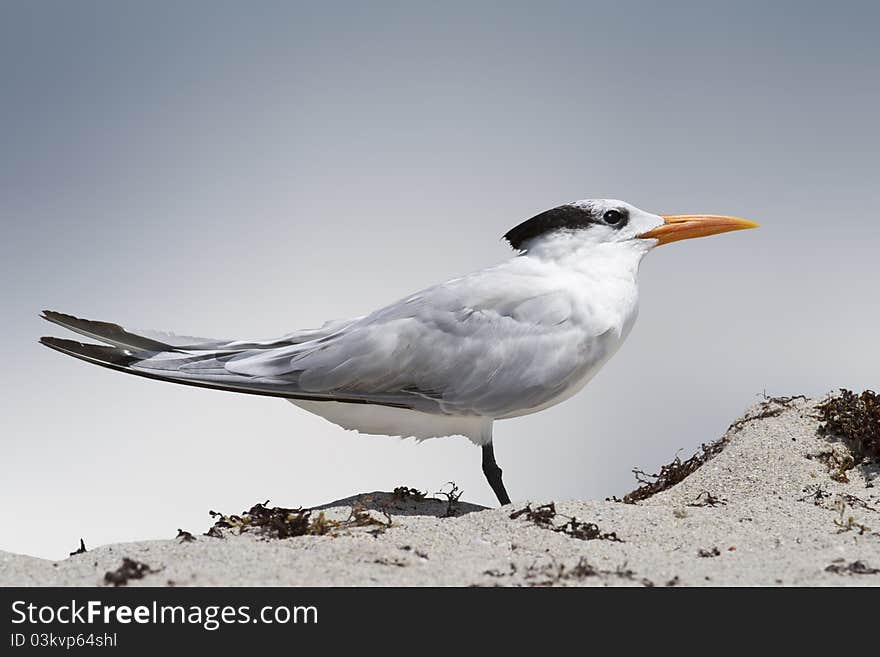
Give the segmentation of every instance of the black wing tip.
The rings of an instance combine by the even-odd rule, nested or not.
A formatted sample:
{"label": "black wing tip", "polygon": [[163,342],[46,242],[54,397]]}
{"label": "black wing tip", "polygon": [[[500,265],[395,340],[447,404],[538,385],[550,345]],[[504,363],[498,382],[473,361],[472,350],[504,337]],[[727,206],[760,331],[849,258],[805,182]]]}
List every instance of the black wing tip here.
{"label": "black wing tip", "polygon": [[56,350],[71,348],[76,345],[80,345],[82,344],[76,341],[59,338],[52,336],[43,336],[39,338],[39,343]]}
{"label": "black wing tip", "polygon": [[64,322],[79,321],[79,318],[72,315],[48,309],[43,309],[40,315],[40,318],[58,324],[63,324]]}
{"label": "black wing tip", "polygon": [[130,332],[117,324],[102,321],[85,319],[73,315],[45,309],[40,317],[71,331],[109,344],[119,348],[146,351],[170,351],[175,349],[169,344]]}
{"label": "black wing tip", "polygon": [[62,353],[84,360],[95,363],[122,367],[126,367],[140,360],[129,352],[109,345],[98,345],[50,336],[44,336],[39,339],[40,344]]}

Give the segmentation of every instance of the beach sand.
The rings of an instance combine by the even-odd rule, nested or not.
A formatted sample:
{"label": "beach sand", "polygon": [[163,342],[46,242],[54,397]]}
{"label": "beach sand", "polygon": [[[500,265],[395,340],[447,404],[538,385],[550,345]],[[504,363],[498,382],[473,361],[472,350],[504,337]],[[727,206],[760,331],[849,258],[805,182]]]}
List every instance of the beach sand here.
{"label": "beach sand", "polygon": [[[554,518],[547,507],[537,514],[525,512],[511,518],[523,505],[491,509],[445,500],[377,493],[359,495],[323,506],[328,533],[282,538],[226,527],[222,538],[200,535],[206,528],[190,528],[195,540],[154,540],[102,546],[57,562],[0,552],[0,586],[104,586],[106,572],[117,570],[125,557],[150,566],[140,579],[128,579],[128,586],[270,585],[393,586],[453,585],[458,586],[559,586],[880,585],[880,477],[877,463],[864,463],[848,469],[850,451],[844,441],[820,433],[816,400],[763,401],[752,408],[725,434],[723,449],[676,485],[632,505],[618,501],[556,501]],[[334,526],[331,521],[345,521],[359,504],[361,521]],[[529,505],[533,512],[548,501],[537,500]],[[310,513],[313,523],[320,510]]]}

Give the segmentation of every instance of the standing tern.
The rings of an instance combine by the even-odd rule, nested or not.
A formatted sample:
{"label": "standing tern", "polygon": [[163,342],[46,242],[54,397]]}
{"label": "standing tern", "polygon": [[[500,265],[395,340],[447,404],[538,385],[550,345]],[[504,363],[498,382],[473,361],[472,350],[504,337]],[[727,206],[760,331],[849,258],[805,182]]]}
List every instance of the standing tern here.
{"label": "standing tern", "polygon": [[642,258],[657,245],[759,226],[754,222],[726,215],[655,215],[618,200],[589,199],[554,207],[512,228],[504,237],[518,254],[500,264],[430,287],[365,316],[328,322],[318,329],[300,330],[271,341],[242,341],[184,337],[162,332],[127,330],[116,324],[87,320],[48,310],[41,317],[105,344],[98,345],[51,337],[40,338],[43,345],[88,362],[129,373],[170,382],[243,393],[279,397],[351,431],[419,439],[463,435],[482,448],[482,469],[501,505],[510,503],[493,450],[493,422],[534,413],[562,402],[581,390],[618,348],[629,333],[637,315],[637,273]]}

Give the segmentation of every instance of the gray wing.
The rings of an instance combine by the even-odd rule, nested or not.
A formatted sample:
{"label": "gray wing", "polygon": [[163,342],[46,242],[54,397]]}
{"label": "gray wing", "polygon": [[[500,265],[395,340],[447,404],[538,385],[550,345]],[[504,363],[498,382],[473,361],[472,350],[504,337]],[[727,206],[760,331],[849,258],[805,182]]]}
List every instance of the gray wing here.
{"label": "gray wing", "polygon": [[116,326],[47,313],[47,319],[110,344],[111,348],[44,337],[44,344],[78,358],[133,374],[191,385],[298,399],[389,405],[431,412],[503,417],[518,411],[540,407],[557,397],[602,356],[594,338],[609,329],[582,312],[566,291],[552,288],[541,276],[525,276],[499,266],[422,291],[367,316],[353,320],[329,323],[320,329],[297,332],[273,341],[231,341],[179,338],[153,332],[136,334]]}
{"label": "gray wing", "polygon": [[600,356],[590,352],[598,342],[589,338],[607,329],[582,320],[568,292],[549,289],[537,278],[531,285],[499,273],[463,278],[423,291],[362,319],[332,335],[312,342],[261,352],[247,352],[236,355],[223,365],[228,372],[294,382],[300,391],[318,394],[382,397],[423,411],[503,417],[520,410],[540,407],[557,397]]}

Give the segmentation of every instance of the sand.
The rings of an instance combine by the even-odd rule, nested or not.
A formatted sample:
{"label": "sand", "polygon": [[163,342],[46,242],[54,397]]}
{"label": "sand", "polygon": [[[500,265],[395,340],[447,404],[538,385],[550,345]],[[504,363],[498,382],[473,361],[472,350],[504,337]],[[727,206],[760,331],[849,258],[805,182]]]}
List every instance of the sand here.
{"label": "sand", "polygon": [[[834,479],[822,453],[846,461],[847,446],[819,433],[815,400],[795,400],[786,404],[769,401],[756,405],[728,433],[724,450],[674,487],[636,504],[607,501],[556,502],[557,512],[597,525],[600,533],[616,535],[587,541],[534,523],[524,515],[510,518],[522,505],[491,509],[460,503],[449,518],[447,500],[398,500],[388,493],[363,494],[323,506],[328,518],[345,519],[357,502],[371,509],[385,508],[391,516],[391,527],[350,527],[319,536],[308,535],[278,540],[225,529],[223,539],[195,534],[196,541],[157,540],[102,546],[57,562],[0,552],[0,586],[103,586],[105,572],[119,567],[124,556],[148,564],[152,570],[141,579],[129,580],[128,586],[270,585],[399,586],[447,585],[460,586],[558,586],[880,585],[880,468],[874,463],[847,470],[848,483]],[[557,515],[552,526],[562,526],[568,519]],[[378,520],[386,517],[377,511],[368,511]]]}

